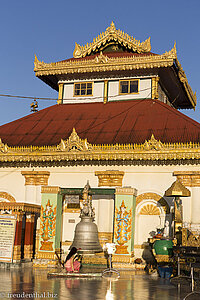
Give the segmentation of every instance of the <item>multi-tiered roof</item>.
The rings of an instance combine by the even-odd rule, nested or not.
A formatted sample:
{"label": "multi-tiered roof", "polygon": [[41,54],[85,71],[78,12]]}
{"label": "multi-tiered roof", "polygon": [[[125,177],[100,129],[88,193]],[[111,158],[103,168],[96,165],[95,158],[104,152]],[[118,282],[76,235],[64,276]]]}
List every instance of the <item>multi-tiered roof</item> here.
{"label": "multi-tiered roof", "polygon": [[170,51],[158,56],[151,52],[150,38],[143,42],[138,41],[119,30],[112,24],[91,43],[84,46],[76,44],[73,58],[55,63],[44,63],[35,58],[35,75],[57,90],[59,81],[101,77],[101,78],[131,74],[130,76],[159,76],[161,83],[167,90],[174,107],[155,99],[140,99],[102,103],[90,103],[58,104],[42,110],[13,122],[0,126],[0,165],[8,165],[14,163],[25,165],[32,163],[38,165],[68,164],[86,162],[91,163],[95,161],[138,161],[163,161],[167,162],[179,160],[191,161],[200,159],[200,124],[179,112],[174,108],[194,108],[196,104],[196,96],[189,85],[185,74],[177,58],[175,45]]}
{"label": "multi-tiered roof", "polygon": [[136,39],[121,31],[116,29],[113,21],[110,27],[107,28],[105,32],[101,33],[98,37],[94,38],[93,42],[82,46],[76,43],[73,55],[75,57],[54,63],[46,63],[39,61],[35,56],[35,72],[36,76],[58,91],[58,84],[59,80],[83,78],[92,78],[121,75],[128,74],[137,75],[151,75],[155,74],[160,77],[160,81],[167,91],[173,105],[176,108],[195,108],[196,104],[196,94],[194,94],[189,84],[186,76],[177,58],[176,44],[171,50],[160,55],[151,52],[150,38],[143,42],[137,41]]}

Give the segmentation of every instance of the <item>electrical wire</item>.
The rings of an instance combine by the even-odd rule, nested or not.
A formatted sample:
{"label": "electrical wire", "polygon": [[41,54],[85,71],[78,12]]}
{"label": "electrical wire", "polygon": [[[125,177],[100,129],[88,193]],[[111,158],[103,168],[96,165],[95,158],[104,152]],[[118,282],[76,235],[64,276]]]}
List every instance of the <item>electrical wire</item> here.
{"label": "electrical wire", "polygon": [[[8,94],[0,94],[0,97],[14,98],[23,99],[27,99],[34,100],[32,99],[39,100],[57,101],[60,99],[56,98],[39,97],[27,96],[23,96]],[[92,100],[99,99],[103,98],[103,96],[89,97],[86,95],[83,97],[73,97],[77,99],[74,100],[81,100],[86,100],[87,97],[87,100]],[[74,99],[72,98],[64,98],[59,100],[66,101],[70,101]],[[113,97],[124,96],[122,95],[116,94],[116,95],[109,96],[109,98],[115,98]],[[148,91],[146,90],[151,90],[151,88],[147,88],[139,91],[139,92]]]}

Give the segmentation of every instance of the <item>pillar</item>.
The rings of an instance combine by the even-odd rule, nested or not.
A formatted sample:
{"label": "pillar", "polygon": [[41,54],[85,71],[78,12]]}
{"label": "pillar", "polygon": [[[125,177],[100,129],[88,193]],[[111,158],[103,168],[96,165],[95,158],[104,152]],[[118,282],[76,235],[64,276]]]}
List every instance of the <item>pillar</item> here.
{"label": "pillar", "polygon": [[22,225],[23,213],[21,212],[17,212],[16,230],[15,237],[14,246],[13,257],[13,261],[21,261],[21,249],[22,233]]}
{"label": "pillar", "polygon": [[33,257],[33,243],[34,227],[35,215],[33,214],[28,214],[30,215],[26,215],[25,236],[24,245],[24,259],[29,260],[31,260]]}
{"label": "pillar", "polygon": [[191,199],[185,198],[187,199],[183,199],[183,202],[190,201],[190,219],[188,216],[187,220],[183,220],[192,224],[191,225],[195,226],[200,224],[200,171],[181,171],[179,172],[174,172],[173,175],[174,175],[180,180],[183,185],[190,188],[191,192]]}
{"label": "pillar", "polygon": [[136,194],[136,189],[132,188],[116,188],[115,199],[114,225],[114,241],[116,244],[116,250],[115,254],[120,254],[132,256],[133,255],[134,243],[135,221]]}
{"label": "pillar", "polygon": [[152,80],[152,99],[158,99],[159,96],[158,91],[158,87],[159,77],[157,76],[158,77],[153,77]]}
{"label": "pillar", "polygon": [[63,90],[64,84],[63,83],[59,83],[58,87],[59,85],[59,90],[57,104],[62,104],[63,100]]}
{"label": "pillar", "polygon": [[43,186],[41,191],[42,193],[41,209],[40,218],[40,225],[39,240],[38,251],[36,257],[38,259],[47,259],[47,265],[50,266],[57,263],[56,262],[55,252],[60,250],[61,237],[62,211],[62,197],[60,188],[58,187]]}

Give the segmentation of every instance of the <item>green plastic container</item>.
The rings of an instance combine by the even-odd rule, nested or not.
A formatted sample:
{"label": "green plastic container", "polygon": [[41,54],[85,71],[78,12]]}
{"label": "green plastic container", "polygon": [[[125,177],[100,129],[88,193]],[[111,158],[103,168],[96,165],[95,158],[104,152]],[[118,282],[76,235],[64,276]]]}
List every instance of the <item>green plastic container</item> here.
{"label": "green plastic container", "polygon": [[156,254],[159,255],[167,255],[171,256],[173,253],[173,242],[170,240],[164,239],[160,239],[162,240],[156,240],[154,243],[154,247],[153,245]]}

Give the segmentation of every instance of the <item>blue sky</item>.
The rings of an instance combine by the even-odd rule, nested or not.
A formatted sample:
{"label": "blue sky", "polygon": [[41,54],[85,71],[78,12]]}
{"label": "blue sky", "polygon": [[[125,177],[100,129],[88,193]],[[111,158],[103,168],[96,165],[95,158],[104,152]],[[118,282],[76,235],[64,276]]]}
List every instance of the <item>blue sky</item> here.
{"label": "blue sky", "polygon": [[[126,1],[107,1],[103,0],[99,1],[37,0],[32,1],[24,0],[1,1],[0,34],[1,41],[0,54],[0,94],[23,95],[23,96],[57,98],[57,92],[35,77],[34,72],[34,53],[41,60],[48,62],[54,62],[72,57],[75,43],[76,42],[82,45],[93,40],[99,33],[105,31],[113,20],[117,28],[142,41],[151,36],[152,52],[160,54],[170,50],[176,40],[178,58],[186,74],[193,91],[197,91],[197,106],[195,111],[183,110],[185,114],[200,122],[200,86],[199,82],[200,60],[200,19],[200,0],[173,0],[164,1],[158,0]],[[33,100],[26,100],[0,97],[0,125],[4,124],[24,116],[30,113],[30,104]],[[57,101],[39,101],[39,109],[55,104]]]}

